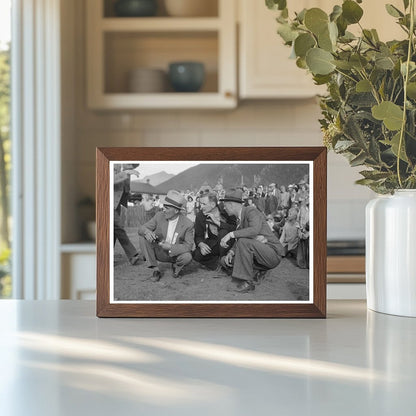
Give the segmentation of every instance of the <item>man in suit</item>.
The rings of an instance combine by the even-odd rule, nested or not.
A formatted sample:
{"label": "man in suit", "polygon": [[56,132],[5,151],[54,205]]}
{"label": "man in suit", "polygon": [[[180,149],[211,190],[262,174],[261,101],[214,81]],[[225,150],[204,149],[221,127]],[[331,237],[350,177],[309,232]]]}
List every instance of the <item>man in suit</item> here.
{"label": "man in suit", "polygon": [[194,224],[183,214],[186,204],[185,198],[176,190],[172,190],[168,192],[163,205],[163,211],[158,213],[146,223],[138,229],[140,247],[146,258],[148,267],[153,269],[152,281],[156,282],[161,279],[162,274],[158,266],[158,261],[172,263],[173,277],[178,279],[183,268],[192,261],[192,256],[191,252],[194,240]]}
{"label": "man in suit", "polygon": [[203,195],[200,199],[201,211],[197,213],[195,221],[195,242],[196,248],[193,254],[194,260],[212,270],[216,270],[218,265],[219,257],[226,254],[228,248],[222,248],[220,245],[220,239],[229,232],[235,229],[235,220],[233,223],[226,213],[221,212],[216,194],[212,192]]}
{"label": "man in suit", "polygon": [[130,178],[133,174],[138,177],[139,173],[134,169],[140,164],[114,164],[114,191],[113,195],[114,219],[114,246],[118,240],[131,264],[134,265],[143,259],[131,242],[127,234],[121,221],[121,205],[127,208],[127,204],[130,192]]}
{"label": "man in suit", "polygon": [[237,229],[225,235],[219,244],[223,247],[227,247],[234,239],[234,244],[227,254],[221,259],[221,263],[224,268],[232,269],[232,277],[238,283],[236,289],[239,293],[245,293],[255,289],[254,281],[262,281],[267,270],[273,269],[280,263],[283,249],[278,239],[267,224],[265,216],[254,206],[243,207],[243,196],[241,190],[236,189],[232,189],[227,192],[223,198],[225,209],[229,215],[235,215],[237,219]]}

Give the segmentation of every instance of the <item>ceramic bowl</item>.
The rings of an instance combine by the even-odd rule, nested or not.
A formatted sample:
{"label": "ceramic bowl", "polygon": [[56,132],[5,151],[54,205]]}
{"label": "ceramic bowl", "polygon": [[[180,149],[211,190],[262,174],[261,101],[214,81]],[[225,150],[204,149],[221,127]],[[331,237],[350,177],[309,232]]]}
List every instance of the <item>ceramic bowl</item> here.
{"label": "ceramic bowl", "polygon": [[114,9],[116,16],[123,17],[147,17],[156,15],[157,9],[157,4],[156,0],[118,0],[114,5]]}
{"label": "ceramic bowl", "polygon": [[132,93],[161,93],[167,91],[167,75],[165,71],[160,69],[144,68],[137,68],[130,71],[128,78],[128,91]]}
{"label": "ceramic bowl", "polygon": [[203,63],[199,62],[183,61],[185,62],[174,62],[169,64],[169,79],[173,89],[178,92],[196,92],[200,90],[204,82],[205,76],[205,69]]}

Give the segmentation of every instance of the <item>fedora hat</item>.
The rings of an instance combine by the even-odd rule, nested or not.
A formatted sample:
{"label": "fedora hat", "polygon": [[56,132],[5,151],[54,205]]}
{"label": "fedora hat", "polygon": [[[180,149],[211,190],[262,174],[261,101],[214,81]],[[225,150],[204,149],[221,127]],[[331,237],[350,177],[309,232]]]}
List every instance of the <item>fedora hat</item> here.
{"label": "fedora hat", "polygon": [[184,197],[183,197],[181,193],[175,190],[169,190],[167,194],[164,201],[163,205],[170,206],[171,206],[179,210],[184,209],[184,205],[186,205],[186,201]]}
{"label": "fedora hat", "polygon": [[233,202],[243,203],[243,191],[239,189],[230,189],[225,192],[225,196],[221,199],[221,201],[226,202],[226,201]]}

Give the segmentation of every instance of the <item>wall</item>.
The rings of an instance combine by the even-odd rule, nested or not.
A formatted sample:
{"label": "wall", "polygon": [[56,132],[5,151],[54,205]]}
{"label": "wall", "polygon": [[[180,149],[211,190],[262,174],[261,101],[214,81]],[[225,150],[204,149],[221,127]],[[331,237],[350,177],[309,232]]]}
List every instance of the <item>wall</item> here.
{"label": "wall", "polygon": [[[85,196],[93,196],[95,192],[95,147],[112,146],[302,146],[321,145],[321,135],[318,122],[319,108],[315,100],[263,101],[242,101],[234,111],[172,111],[94,112],[87,110],[85,104],[85,29],[83,1],[75,0],[73,13],[74,27],[68,24],[63,30],[65,34],[63,49],[63,101],[68,112],[63,149],[63,175],[64,179],[63,218],[69,218],[76,210],[76,201]],[[354,185],[359,169],[351,169],[343,158],[330,153],[328,161],[328,238],[364,238],[364,206],[373,194],[365,188]],[[75,241],[80,234],[69,222],[63,223],[63,242]],[[64,21],[71,21],[69,12]]]}

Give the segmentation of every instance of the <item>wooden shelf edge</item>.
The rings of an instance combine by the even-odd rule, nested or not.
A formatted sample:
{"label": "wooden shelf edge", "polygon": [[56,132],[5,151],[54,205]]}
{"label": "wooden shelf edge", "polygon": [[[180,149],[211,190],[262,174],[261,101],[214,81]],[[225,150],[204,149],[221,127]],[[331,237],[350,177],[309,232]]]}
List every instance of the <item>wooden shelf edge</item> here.
{"label": "wooden shelf edge", "polygon": [[192,31],[198,32],[207,31],[216,31],[220,29],[221,25],[221,19],[214,17],[179,18],[169,17],[141,18],[105,18],[101,19],[101,30],[109,32],[113,31],[124,32],[128,31],[141,32],[166,32],[173,31],[177,32]]}

